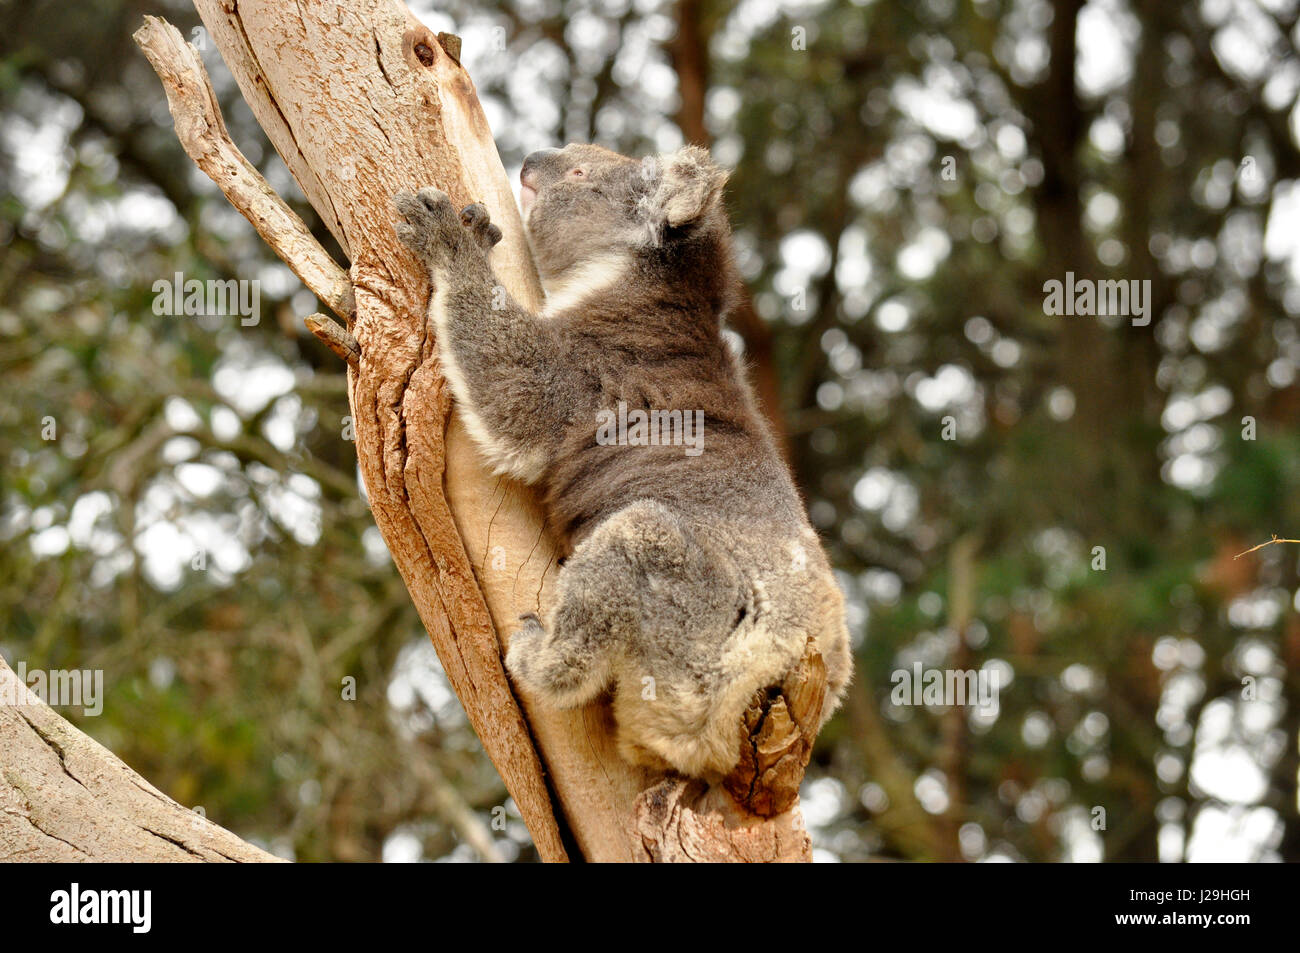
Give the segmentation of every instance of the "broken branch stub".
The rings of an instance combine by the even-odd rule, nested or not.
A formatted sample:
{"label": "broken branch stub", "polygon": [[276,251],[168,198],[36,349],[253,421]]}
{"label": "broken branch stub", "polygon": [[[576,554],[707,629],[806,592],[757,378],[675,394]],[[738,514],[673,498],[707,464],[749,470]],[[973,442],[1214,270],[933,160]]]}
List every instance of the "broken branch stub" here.
{"label": "broken branch stub", "polygon": [[797,802],[799,788],[812,752],[827,689],[827,671],[823,660],[810,638],[799,664],[776,689],[757,693],[744,715],[745,738],[741,748],[741,759],[722,784],[740,808],[760,817],[774,817],[792,808]]}

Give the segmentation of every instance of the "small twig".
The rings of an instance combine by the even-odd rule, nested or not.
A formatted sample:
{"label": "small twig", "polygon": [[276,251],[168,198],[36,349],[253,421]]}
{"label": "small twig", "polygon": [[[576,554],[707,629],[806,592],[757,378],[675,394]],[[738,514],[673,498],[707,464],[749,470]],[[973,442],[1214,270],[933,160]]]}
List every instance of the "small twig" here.
{"label": "small twig", "polygon": [[341,325],[326,315],[319,313],[314,313],[302,319],[307,328],[334,353],[353,367],[358,367],[361,354],[360,346],[354,337]]}
{"label": "small twig", "polygon": [[1260,549],[1274,544],[1285,543],[1293,543],[1300,544],[1300,540],[1292,539],[1282,539],[1273,533],[1271,540],[1253,547],[1245,551],[1234,556],[1234,560]]}
{"label": "small twig", "polygon": [[305,224],[268,183],[230,138],[214,91],[197,50],[185,40],[174,26],[157,17],[145,16],[145,25],[132,36],[162,80],[180,144],[199,168],[212,179],[236,209],[247,218],[268,245],[319,299],[350,324],[355,316],[354,292],[348,274],[322,247]]}

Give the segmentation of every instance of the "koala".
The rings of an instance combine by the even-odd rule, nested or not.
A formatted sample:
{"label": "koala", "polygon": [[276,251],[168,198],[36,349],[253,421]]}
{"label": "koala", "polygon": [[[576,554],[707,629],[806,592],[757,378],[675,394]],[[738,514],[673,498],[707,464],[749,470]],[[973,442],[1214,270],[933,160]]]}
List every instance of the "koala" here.
{"label": "koala", "polygon": [[509,640],[505,667],[517,684],[551,706],[575,708],[611,690],[620,753],[634,763],[715,781],[738,763],[743,736],[742,715],[755,693],[779,684],[813,639],[828,668],[828,691],[821,722],[835,710],[852,673],[842,594],[741,367],[721,331],[738,282],[722,195],[727,174],[696,146],[640,162],[594,145],[573,144],[528,155],[520,173],[524,226],[548,299],[543,313],[533,315],[509,298],[493,276],[489,253],[501,235],[480,203],[456,212],[446,194],[432,188],[396,196],[399,237],[428,268],[433,288],[429,310],[443,370],[472,437],[496,471],[537,487],[562,556],[553,599],[543,619],[527,614]]}

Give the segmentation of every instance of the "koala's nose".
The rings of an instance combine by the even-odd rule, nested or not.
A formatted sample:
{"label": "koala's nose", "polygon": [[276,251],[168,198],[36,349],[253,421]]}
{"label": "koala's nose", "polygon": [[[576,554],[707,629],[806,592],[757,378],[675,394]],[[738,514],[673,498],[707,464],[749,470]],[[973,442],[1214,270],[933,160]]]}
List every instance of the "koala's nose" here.
{"label": "koala's nose", "polygon": [[537,177],[539,168],[549,160],[559,154],[560,150],[555,148],[549,148],[536,151],[525,157],[522,167],[520,177],[521,184],[535,189],[537,185]]}

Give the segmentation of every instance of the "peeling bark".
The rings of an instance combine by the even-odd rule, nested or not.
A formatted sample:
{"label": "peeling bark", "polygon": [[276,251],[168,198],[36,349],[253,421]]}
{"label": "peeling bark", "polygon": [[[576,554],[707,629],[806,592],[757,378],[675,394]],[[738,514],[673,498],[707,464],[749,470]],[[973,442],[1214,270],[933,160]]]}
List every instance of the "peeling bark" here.
{"label": "peeling bark", "polygon": [[810,638],[801,665],[787,677],[779,692],[759,694],[744,715],[748,744],[742,748],[740,761],[722,783],[737,805],[757,817],[775,817],[793,808],[816,735],[827,688],[827,674],[825,664]]}

